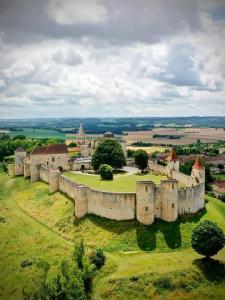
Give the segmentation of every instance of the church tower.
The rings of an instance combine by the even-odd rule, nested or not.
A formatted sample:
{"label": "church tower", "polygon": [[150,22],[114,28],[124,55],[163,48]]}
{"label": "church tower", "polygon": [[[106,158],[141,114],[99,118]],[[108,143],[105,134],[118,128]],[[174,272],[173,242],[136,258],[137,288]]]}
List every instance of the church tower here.
{"label": "church tower", "polygon": [[192,168],[192,173],[191,175],[197,179],[198,183],[205,183],[205,169],[199,157],[200,156],[197,156],[194,164]]}
{"label": "church tower", "polygon": [[83,126],[81,123],[77,134],[77,140],[79,144],[83,144],[85,142],[86,138],[85,133],[83,127]]}

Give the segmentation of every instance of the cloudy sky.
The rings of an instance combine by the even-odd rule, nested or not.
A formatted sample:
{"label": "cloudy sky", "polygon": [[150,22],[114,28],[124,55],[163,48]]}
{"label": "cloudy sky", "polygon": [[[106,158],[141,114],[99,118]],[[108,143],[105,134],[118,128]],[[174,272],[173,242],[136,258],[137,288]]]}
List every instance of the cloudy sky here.
{"label": "cloudy sky", "polygon": [[89,116],[93,117],[122,116],[179,116],[202,115],[225,115],[225,0],[0,0],[0,118],[45,117],[68,117]]}

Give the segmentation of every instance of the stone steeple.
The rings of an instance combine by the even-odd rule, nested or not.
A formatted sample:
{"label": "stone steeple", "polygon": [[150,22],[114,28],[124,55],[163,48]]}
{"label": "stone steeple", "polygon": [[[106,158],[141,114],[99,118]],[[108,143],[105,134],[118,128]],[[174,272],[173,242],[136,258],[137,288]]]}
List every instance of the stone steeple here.
{"label": "stone steeple", "polygon": [[83,128],[83,126],[81,123],[77,134],[77,141],[82,144],[83,143],[84,143],[86,139],[85,132]]}

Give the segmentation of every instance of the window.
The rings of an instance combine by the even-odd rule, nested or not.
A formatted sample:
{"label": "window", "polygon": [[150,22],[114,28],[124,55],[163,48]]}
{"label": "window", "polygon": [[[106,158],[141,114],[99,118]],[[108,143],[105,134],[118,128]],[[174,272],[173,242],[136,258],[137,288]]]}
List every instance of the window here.
{"label": "window", "polygon": [[145,211],[147,212],[148,211],[148,207],[145,207]]}
{"label": "window", "polygon": [[174,204],[172,204],[172,208],[174,208]]}
{"label": "window", "polygon": [[49,162],[47,162],[47,167],[49,164]]}
{"label": "window", "polygon": [[52,162],[55,162],[55,157],[52,157]]}
{"label": "window", "polygon": [[174,183],[172,183],[172,189],[174,189]]}
{"label": "window", "polygon": [[148,192],[148,186],[145,186],[145,192]]}

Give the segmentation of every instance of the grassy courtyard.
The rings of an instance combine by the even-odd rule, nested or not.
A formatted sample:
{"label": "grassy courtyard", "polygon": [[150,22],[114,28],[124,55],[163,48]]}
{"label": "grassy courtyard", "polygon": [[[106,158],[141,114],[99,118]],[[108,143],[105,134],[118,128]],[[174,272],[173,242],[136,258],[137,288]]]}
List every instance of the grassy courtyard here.
{"label": "grassy courtyard", "polygon": [[[215,258],[211,267],[205,266],[201,257],[190,248],[190,237],[193,229],[197,223],[204,219],[215,221],[225,232],[225,204],[213,198],[208,197],[207,209],[194,216],[182,218],[173,223],[158,221],[149,226],[142,225],[135,221],[121,222],[106,219],[91,215],[78,219],[74,218],[74,205],[72,201],[60,193],[49,194],[49,186],[42,182],[31,183],[21,177],[11,178],[4,174],[0,174],[0,234],[1,238],[0,245],[0,299],[21,299],[21,288],[25,285],[30,284],[32,276],[36,274],[37,270],[36,263],[39,258],[45,258],[55,267],[60,260],[69,255],[72,250],[72,240],[82,236],[88,249],[102,247],[105,251],[107,258],[105,266],[95,279],[93,289],[93,300],[107,299],[113,300],[124,299],[164,299],[185,299],[222,299],[225,287],[225,250],[221,251]],[[21,268],[21,261],[30,259],[34,262],[31,267]]]}
{"label": "grassy courtyard", "polygon": [[117,192],[135,192],[136,190],[136,182],[140,180],[150,180],[156,183],[157,184],[159,184],[161,180],[166,179],[168,178],[165,176],[150,174],[142,174],[120,175],[116,175],[112,181],[102,180],[101,179],[99,175],[93,175],[68,172],[67,171],[64,175],[78,183],[83,184],[91,188],[98,190]]}

